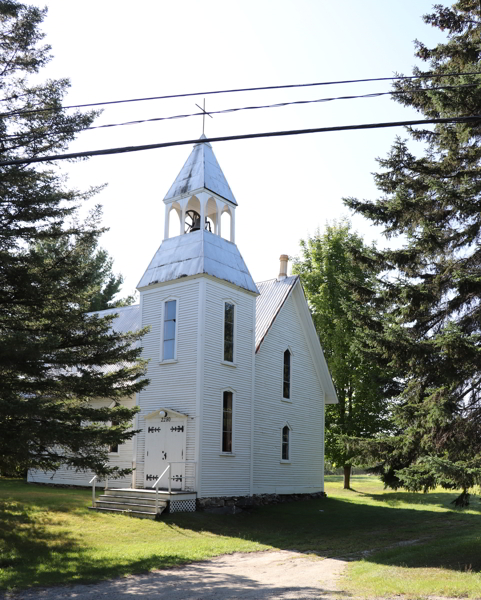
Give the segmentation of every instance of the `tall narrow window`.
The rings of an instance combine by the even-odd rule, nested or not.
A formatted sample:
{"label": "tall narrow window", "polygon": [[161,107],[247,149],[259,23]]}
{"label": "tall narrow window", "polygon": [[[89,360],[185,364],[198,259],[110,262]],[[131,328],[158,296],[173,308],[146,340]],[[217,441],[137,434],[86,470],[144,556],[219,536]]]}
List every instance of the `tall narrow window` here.
{"label": "tall narrow window", "polygon": [[[109,452],[112,453],[118,453],[119,446],[116,444],[114,445],[110,445],[109,448]],[[111,423],[111,427],[115,427],[116,426],[120,424],[116,421],[112,421]]]}
{"label": "tall narrow window", "polygon": [[291,359],[291,354],[289,350],[285,350],[284,355],[283,380],[283,398],[288,399],[290,398],[290,381]]}
{"label": "tall narrow window", "polygon": [[290,431],[288,426],[287,425],[283,427],[282,432],[282,460],[284,460],[288,461],[289,459],[289,439]]}
{"label": "tall narrow window", "polygon": [[176,320],[176,308],[177,300],[172,300],[165,302],[164,329],[163,336],[163,360],[175,359]]}
{"label": "tall narrow window", "polygon": [[235,308],[234,304],[225,301],[224,308],[224,360],[228,362],[234,362],[234,314]]}
{"label": "tall narrow window", "polygon": [[223,393],[223,407],[222,430],[222,452],[226,452],[231,453],[232,451],[233,411],[233,393],[225,390]]}

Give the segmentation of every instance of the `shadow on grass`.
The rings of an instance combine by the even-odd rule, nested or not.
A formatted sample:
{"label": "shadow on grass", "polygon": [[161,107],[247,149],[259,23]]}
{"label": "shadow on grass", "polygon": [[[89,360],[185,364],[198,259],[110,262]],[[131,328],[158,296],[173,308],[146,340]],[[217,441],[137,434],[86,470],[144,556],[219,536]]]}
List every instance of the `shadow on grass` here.
{"label": "shadow on grass", "polygon": [[[201,512],[168,514],[162,523],[151,524],[160,529],[151,530],[143,558],[129,558],[118,548],[99,559],[78,533],[65,527],[52,527],[59,512],[73,511],[88,519],[101,517],[88,512],[88,492],[39,487],[19,484],[5,485],[3,481],[0,490],[0,551],[3,586],[9,588],[83,582],[107,579],[185,564],[192,561],[192,556],[173,543],[169,528],[175,528],[182,537],[198,534],[208,534],[247,540],[276,548],[312,552],[324,557],[355,559],[361,558],[379,564],[414,567],[425,566],[477,571],[481,570],[481,516],[460,510],[429,510],[428,504],[452,509],[450,502],[457,494],[419,495],[419,504],[427,507],[406,508],[401,502],[413,502],[413,493],[365,494],[365,503],[354,502],[354,492],[346,493],[346,497],[293,502],[258,508],[233,515],[215,515]],[[102,526],[109,528],[108,520],[102,520]]]}
{"label": "shadow on grass", "polygon": [[[359,559],[386,564],[402,566],[424,566],[441,567],[458,570],[481,571],[481,554],[479,550],[481,542],[481,517],[477,514],[472,514],[457,510],[449,512],[407,508],[398,505],[406,500],[402,494],[395,494],[396,498],[385,500],[384,496],[371,495],[373,499],[383,502],[382,506],[356,503],[348,499],[331,498],[296,502],[261,508],[235,515],[212,515],[204,513],[179,514],[168,516],[164,519],[169,523],[196,531],[203,531],[220,535],[230,535],[272,546],[276,548],[315,552],[319,555],[332,558]],[[425,503],[451,508],[450,502],[457,494],[439,494],[437,500]]]}

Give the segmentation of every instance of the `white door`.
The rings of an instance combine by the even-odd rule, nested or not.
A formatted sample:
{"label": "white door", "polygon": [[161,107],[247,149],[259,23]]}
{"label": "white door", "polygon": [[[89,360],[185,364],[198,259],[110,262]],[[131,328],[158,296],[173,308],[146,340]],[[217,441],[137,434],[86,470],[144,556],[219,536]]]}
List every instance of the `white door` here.
{"label": "white door", "polygon": [[[182,418],[159,417],[146,420],[146,444],[145,467],[145,488],[150,488],[163,473],[170,462],[171,490],[182,490],[185,486],[185,449],[186,419]],[[159,489],[169,489],[169,471],[161,478]]]}

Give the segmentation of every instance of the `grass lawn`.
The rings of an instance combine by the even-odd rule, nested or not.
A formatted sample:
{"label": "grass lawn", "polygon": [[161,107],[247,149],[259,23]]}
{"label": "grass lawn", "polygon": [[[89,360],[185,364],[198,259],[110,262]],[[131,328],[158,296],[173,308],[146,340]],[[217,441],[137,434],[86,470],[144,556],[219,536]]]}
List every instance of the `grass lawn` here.
{"label": "grass lawn", "polygon": [[272,548],[314,551],[322,556],[353,559],[341,584],[344,591],[360,596],[384,596],[397,594],[481,597],[481,503],[477,497],[468,510],[454,510],[450,504],[456,493],[436,492],[425,495],[385,491],[375,478],[360,476],[352,478],[353,491],[343,491],[341,477],[327,477],[328,498],[259,508],[234,515],[213,515],[205,513],[190,513],[166,515],[161,522],[88,512],[91,494],[88,490],[57,489],[26,484],[17,480],[0,479],[0,589],[8,589],[76,582],[89,582],[181,564],[225,553],[255,551]]}

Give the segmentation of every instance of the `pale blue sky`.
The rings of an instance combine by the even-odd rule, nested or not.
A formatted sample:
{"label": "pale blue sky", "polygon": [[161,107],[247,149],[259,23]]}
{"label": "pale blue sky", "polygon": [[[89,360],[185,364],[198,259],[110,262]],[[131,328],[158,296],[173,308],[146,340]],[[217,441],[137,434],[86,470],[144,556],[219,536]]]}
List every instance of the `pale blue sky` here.
{"label": "pale blue sky", "polygon": [[[81,103],[219,89],[391,76],[394,72],[409,74],[415,61],[413,39],[433,45],[444,38],[439,32],[424,24],[420,15],[430,11],[433,2],[424,0],[221,0],[193,0],[173,2],[169,0],[85,0],[81,2],[51,1],[30,3],[50,8],[44,27],[55,57],[42,76],[71,78],[72,86],[67,103]],[[326,222],[348,214],[342,203],[342,196],[373,198],[377,196],[371,173],[377,169],[375,158],[386,154],[396,134],[403,135],[403,131],[391,129],[214,143],[214,151],[238,202],[236,217],[236,242],[256,282],[277,276],[279,254],[298,254],[299,241]],[[101,241],[115,261],[115,270],[125,274],[125,293],[132,292],[162,240],[164,211],[163,199],[190,152],[190,146],[96,158],[77,164],[61,164],[69,174],[71,185],[83,189],[91,185],[109,184],[94,200],[104,206],[104,225],[110,228]],[[206,122],[207,134],[213,136],[417,118],[415,113],[384,97],[218,115]],[[74,151],[197,138],[201,132],[201,118],[196,118],[86,132],[70,147]],[[205,101],[209,110],[390,90],[388,82],[209,96]],[[106,108],[98,124],[195,112],[201,97],[127,104]],[[355,217],[354,226],[370,241],[380,236],[371,225]]]}

